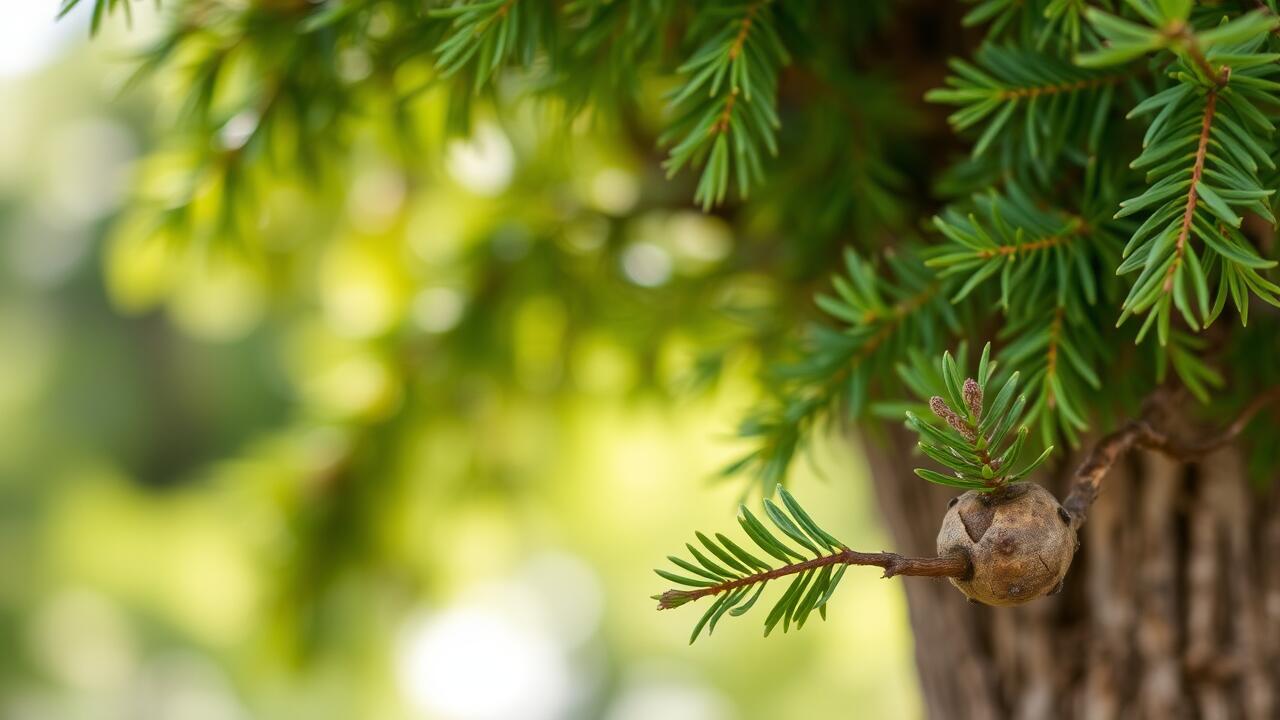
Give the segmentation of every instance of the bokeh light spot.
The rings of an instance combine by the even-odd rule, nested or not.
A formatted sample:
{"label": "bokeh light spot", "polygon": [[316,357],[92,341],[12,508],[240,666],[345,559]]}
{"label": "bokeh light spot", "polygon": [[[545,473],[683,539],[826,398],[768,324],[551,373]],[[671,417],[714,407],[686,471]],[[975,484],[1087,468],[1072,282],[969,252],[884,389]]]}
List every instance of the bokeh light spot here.
{"label": "bokeh light spot", "polygon": [[612,215],[624,215],[633,210],[639,200],[640,194],[639,184],[633,175],[621,169],[610,167],[602,170],[594,175],[591,183],[590,198],[597,208]]}
{"label": "bokeh light spot", "polygon": [[672,268],[671,256],[665,249],[651,242],[637,242],[627,247],[622,253],[621,262],[624,274],[631,282],[644,287],[656,287],[664,284],[670,279]]}
{"label": "bokeh light spot", "polygon": [[420,291],[413,300],[412,313],[413,319],[417,326],[426,332],[435,334],[447,332],[455,327],[462,318],[466,305],[465,296],[457,290],[445,287],[434,287]]}
{"label": "bokeh light spot", "polygon": [[547,633],[499,612],[473,607],[462,607],[416,619],[405,630],[398,646],[397,673],[401,688],[414,708],[440,720],[549,720],[560,716],[570,699],[567,663]]}
{"label": "bokeh light spot", "polygon": [[510,184],[515,168],[515,157],[513,147],[504,133],[494,124],[482,124],[477,126],[473,135],[469,140],[455,140],[448,145],[446,157],[446,167],[451,177],[464,188],[477,195],[494,196],[501,193]]}

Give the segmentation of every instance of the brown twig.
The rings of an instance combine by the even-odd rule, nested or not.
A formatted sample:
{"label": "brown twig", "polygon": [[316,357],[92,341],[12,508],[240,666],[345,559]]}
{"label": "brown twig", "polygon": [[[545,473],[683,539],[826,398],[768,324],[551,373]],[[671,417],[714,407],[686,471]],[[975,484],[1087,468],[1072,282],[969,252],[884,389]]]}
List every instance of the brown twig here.
{"label": "brown twig", "polygon": [[1130,421],[1119,429],[1103,438],[1091,451],[1075,474],[1071,490],[1063,505],[1070,514],[1073,527],[1078,528],[1084,523],[1088,509],[1099,493],[1101,481],[1113,465],[1131,448],[1139,447],[1158,451],[1181,462],[1195,460],[1225,446],[1237,438],[1248,424],[1267,404],[1280,399],[1280,387],[1273,387],[1254,398],[1233,421],[1217,433],[1201,441],[1186,441],[1156,427],[1155,422],[1159,409],[1157,403],[1151,402],[1143,417]]}
{"label": "brown twig", "polygon": [[889,552],[867,553],[846,549],[841,552],[788,565],[702,588],[669,590],[658,596],[658,609],[669,609],[706,596],[713,595],[830,565],[854,565],[882,567],[884,579],[896,576],[951,577],[964,577],[972,571],[969,560],[962,556],[922,558],[912,558]]}

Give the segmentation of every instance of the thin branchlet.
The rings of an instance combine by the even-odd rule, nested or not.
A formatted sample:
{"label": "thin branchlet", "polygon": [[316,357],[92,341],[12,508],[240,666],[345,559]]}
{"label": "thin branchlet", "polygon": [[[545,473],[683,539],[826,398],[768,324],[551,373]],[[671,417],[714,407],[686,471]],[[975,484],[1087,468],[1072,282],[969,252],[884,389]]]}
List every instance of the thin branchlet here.
{"label": "thin branchlet", "polygon": [[[778,485],[775,497],[763,499],[763,520],[742,505],[737,519],[750,542],[741,544],[721,534],[695,533],[699,545],[687,544],[687,557],[668,556],[674,570],[656,569],[656,574],[678,586],[654,596],[660,610],[678,607],[705,597],[715,598],[703,608],[703,615],[695,626],[689,642],[695,641],[704,628],[711,633],[724,614],[742,615],[754,605],[771,581],[789,577],[785,590],[778,595],[764,622],[766,635],[780,623],[784,633],[791,626],[801,627],[814,611],[825,618],[827,601],[837,588],[848,565],[880,566],[884,577],[907,575],[934,577],[967,577],[971,572],[969,557],[963,550],[940,557],[912,558],[889,552],[869,553],[852,550],[821,527],[787,490]],[[761,558],[778,560],[783,564],[775,568]]]}
{"label": "thin branchlet", "polygon": [[879,567],[883,569],[882,577],[913,576],[942,578],[947,577],[963,577],[971,571],[969,561],[962,556],[916,558],[889,552],[867,553],[846,549],[841,552],[787,565],[707,587],[686,590],[676,589],[668,590],[657,596],[659,610],[675,608],[703,597],[718,595],[725,592],[832,565],[855,565]]}
{"label": "thin branchlet", "polygon": [[1263,392],[1246,405],[1235,419],[1221,430],[1196,442],[1177,437],[1168,430],[1158,427],[1165,411],[1163,405],[1164,397],[1158,394],[1148,399],[1146,410],[1141,417],[1130,421],[1098,442],[1075,473],[1071,491],[1062,505],[1071,516],[1072,525],[1077,528],[1085,522],[1088,510],[1099,494],[1102,481],[1114,464],[1132,448],[1137,447],[1159,452],[1181,462],[1190,462],[1201,458],[1229,444],[1241,434],[1251,420],[1268,405],[1280,399],[1280,385]]}

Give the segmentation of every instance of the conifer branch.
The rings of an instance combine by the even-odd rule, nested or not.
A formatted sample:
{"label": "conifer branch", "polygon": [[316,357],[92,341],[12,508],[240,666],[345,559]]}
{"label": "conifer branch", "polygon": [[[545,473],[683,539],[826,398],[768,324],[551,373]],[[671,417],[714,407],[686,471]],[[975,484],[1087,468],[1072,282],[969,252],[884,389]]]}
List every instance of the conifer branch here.
{"label": "conifer branch", "polygon": [[1042,445],[1052,445],[1060,437],[1073,446],[1077,445],[1081,433],[1089,428],[1090,393],[1101,391],[1103,367],[1101,353],[1102,339],[1096,323],[1078,302],[1050,303],[1043,301],[1019,312],[1018,317],[1000,333],[1009,342],[1002,350],[1002,358],[1010,365],[1018,368],[1029,378],[1028,387],[1034,389],[1027,416],[1038,426]]}
{"label": "conifer branch", "polygon": [[1191,462],[1227,445],[1239,437],[1252,419],[1268,405],[1280,399],[1280,387],[1273,387],[1257,396],[1243,408],[1233,421],[1219,431],[1201,440],[1185,440],[1158,426],[1165,409],[1161,404],[1167,399],[1158,394],[1149,398],[1143,416],[1125,423],[1122,427],[1101,439],[1093,448],[1075,473],[1071,491],[1062,506],[1070,513],[1072,525],[1077,528],[1085,522],[1088,509],[1099,494],[1101,482],[1115,463],[1134,447],[1144,448],[1162,453],[1180,462]]}
{"label": "conifer branch", "polygon": [[1215,69],[1208,60],[1202,49],[1195,33],[1185,19],[1175,17],[1162,31],[1165,38],[1179,45],[1204,77],[1211,82],[1218,88],[1226,87],[1228,81],[1230,68],[1226,66]]}
{"label": "conifer branch", "polygon": [[[654,596],[659,610],[672,609],[709,596],[716,599],[704,610],[689,639],[694,642],[705,627],[710,635],[723,615],[740,616],[756,604],[770,581],[795,576],[765,618],[765,636],[781,623],[784,633],[794,624],[801,628],[814,610],[825,620],[827,603],[837,588],[848,566],[857,565],[882,567],[885,578],[903,575],[934,577],[964,577],[970,573],[970,562],[965,556],[912,558],[888,552],[866,553],[852,550],[819,526],[793,496],[780,485],[776,487],[777,503],[770,499],[763,500],[764,513],[776,530],[771,530],[744,506],[740,506],[738,522],[759,553],[784,563],[775,568],[724,535],[717,533],[713,539],[700,532],[694,533],[702,549],[691,543],[686,544],[689,559],[669,555],[668,559],[680,572],[656,569],[657,575],[679,586]],[[815,556],[806,560],[805,551]]]}
{"label": "conifer branch", "polygon": [[1118,74],[1105,75],[1072,81],[1038,85],[1029,85],[1010,87],[1002,89],[996,94],[999,98],[1008,100],[1025,99],[1032,99],[1044,96],[1075,93],[1085,90],[1095,89],[1109,85],[1116,85],[1126,78],[1126,74]]}
{"label": "conifer branch", "polygon": [[1050,323],[1046,353],[1045,370],[1048,388],[1046,392],[1046,402],[1051,407],[1055,406],[1057,402],[1053,381],[1057,378],[1057,364],[1062,332],[1064,309],[1059,305],[1053,312],[1053,317]]}
{"label": "conifer branch", "polygon": [[[766,516],[782,536],[776,535],[742,505],[737,520],[748,537],[766,555],[784,563],[779,567],[771,566],[723,535],[695,534],[705,552],[691,543],[685,545],[691,559],[672,556],[667,558],[680,572],[658,569],[657,575],[679,586],[654,596],[660,610],[678,607],[705,597],[716,597],[695,626],[689,642],[697,638],[705,626],[710,633],[724,614],[744,614],[758,599],[769,581],[795,576],[765,619],[766,636],[780,621],[785,633],[793,622],[800,628],[814,609],[825,619],[825,606],[850,564],[881,567],[885,578],[901,575],[964,578],[973,572],[970,557],[962,553],[935,558],[911,558],[888,552],[870,553],[854,551],[819,526],[783,486],[775,486],[780,505],[769,498],[762,501]],[[989,343],[983,350],[975,376],[966,378],[963,365],[948,352],[926,371],[937,383],[925,382],[918,372],[909,376],[914,387],[933,383],[942,394],[929,397],[928,405],[947,428],[937,427],[908,412],[907,422],[920,436],[920,451],[953,472],[949,475],[925,468],[915,470],[920,477],[931,482],[997,496],[1008,493],[1012,484],[1022,481],[1050,455],[1050,447],[1029,464],[1017,465],[1028,429],[1017,426],[1027,398],[1016,396],[1018,373],[1013,373],[992,397],[985,392],[998,364],[991,359]]]}
{"label": "conifer branch", "polygon": [[[1172,310],[1176,309],[1194,331],[1214,321],[1229,294],[1243,320],[1247,322],[1249,293],[1280,307],[1280,288],[1258,272],[1276,265],[1276,261],[1264,259],[1240,231],[1243,209],[1276,224],[1267,200],[1275,191],[1262,185],[1258,169],[1276,167],[1264,148],[1275,128],[1262,109],[1276,105],[1280,84],[1265,77],[1274,74],[1272,56],[1260,51],[1278,21],[1271,13],[1252,12],[1207,30],[1194,29],[1187,18],[1191,5],[1130,4],[1154,27],[1145,26],[1092,9],[1089,17],[1109,46],[1077,57],[1077,63],[1093,67],[1126,62],[1149,53],[1172,52],[1174,84],[1140,102],[1128,117],[1156,112],[1143,141],[1144,150],[1130,166],[1146,170],[1149,186],[1145,193],[1121,203],[1117,218],[1148,211],[1148,218],[1133,232],[1117,274],[1139,273],[1122,305],[1120,324],[1133,315],[1148,314],[1137,334],[1139,342],[1154,324],[1161,344],[1169,342]],[[1210,286],[1216,279],[1218,295],[1210,309]],[[1193,236],[1205,244],[1199,253],[1192,245]],[[1209,271],[1220,267],[1215,279]],[[1211,144],[1222,150],[1210,153]]]}
{"label": "conifer branch", "polygon": [[[1002,136],[1007,143],[1025,142],[1026,150],[1038,157],[1046,151],[1053,157],[1066,147],[1065,142],[1070,137],[1083,138],[1088,147],[1096,148],[1114,97],[1114,88],[1128,76],[1124,73],[1104,73],[1075,66],[1052,54],[987,44],[976,55],[974,65],[958,59],[949,62],[954,74],[945,79],[949,87],[930,90],[925,96],[926,100],[960,106],[947,120],[959,132],[986,122],[974,145],[973,157],[981,156]],[[1015,121],[1019,116],[1024,124],[1021,132],[1001,133]]]}
{"label": "conifer branch", "polygon": [[777,98],[778,72],[791,60],[774,24],[777,11],[772,0],[755,0],[732,8],[727,22],[714,24],[692,56],[678,69],[686,81],[671,94],[670,104],[676,119],[658,141],[672,147],[664,166],[671,177],[687,166],[704,166],[694,197],[705,210],[726,200],[732,177],[741,196],[746,197],[752,185],[764,180],[762,153],[777,154]]}
{"label": "conifer branch", "polygon": [[1091,304],[1097,299],[1096,264],[1117,254],[1120,242],[1113,220],[1091,209],[1088,217],[1058,209],[1039,209],[1029,193],[1019,183],[1010,183],[1004,194],[990,193],[973,197],[971,210],[957,203],[933,218],[933,224],[948,241],[929,257],[925,264],[938,270],[940,277],[962,276],[966,279],[952,298],[953,302],[962,300],[991,278],[999,277],[1001,307],[1008,310],[1015,301],[1028,299],[1017,297],[1022,289],[1037,289],[1052,282],[1060,306],[1079,294],[1084,303]]}
{"label": "conifer branch", "polygon": [[657,596],[659,610],[671,609],[707,596],[714,595],[788,576],[834,565],[876,566],[883,569],[882,578],[890,578],[898,576],[943,577],[962,577],[969,572],[969,562],[961,556],[947,557],[913,558],[889,552],[868,553],[845,549],[836,553],[779,567],[701,588],[688,590],[671,589]]}

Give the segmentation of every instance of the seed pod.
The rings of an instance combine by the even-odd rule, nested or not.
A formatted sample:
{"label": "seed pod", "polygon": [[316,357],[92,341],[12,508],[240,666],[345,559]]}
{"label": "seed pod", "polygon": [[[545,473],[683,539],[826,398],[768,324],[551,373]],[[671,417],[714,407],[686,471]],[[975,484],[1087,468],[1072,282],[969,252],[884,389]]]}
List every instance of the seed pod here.
{"label": "seed pod", "polygon": [[1068,570],[1076,548],[1076,534],[1056,498],[1048,491],[1034,483],[1019,483],[991,493],[967,492],[946,512],[937,540],[937,551],[940,556],[966,555],[973,569],[967,578],[951,578],[951,583],[972,600],[995,606],[1017,605],[1051,593],[1060,585]]}

